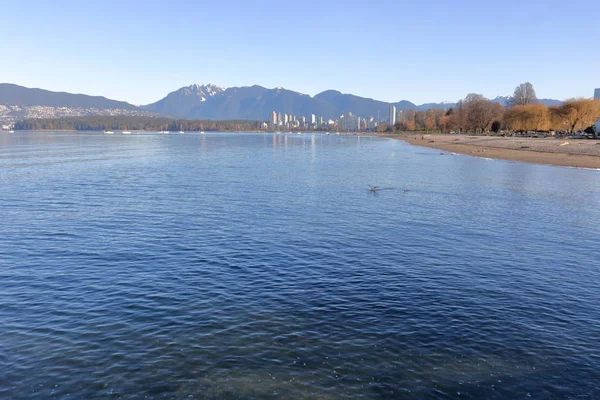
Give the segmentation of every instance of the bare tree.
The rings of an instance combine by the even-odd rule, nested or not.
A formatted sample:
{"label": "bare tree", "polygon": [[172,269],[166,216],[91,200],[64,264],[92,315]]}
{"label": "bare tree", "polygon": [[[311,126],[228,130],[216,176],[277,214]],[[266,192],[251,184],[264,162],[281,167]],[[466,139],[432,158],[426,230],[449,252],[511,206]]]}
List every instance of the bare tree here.
{"label": "bare tree", "polygon": [[460,100],[457,105],[454,111],[450,116],[451,124],[454,128],[464,132],[467,128],[467,107],[464,101]]}
{"label": "bare tree", "polygon": [[508,102],[511,107],[519,105],[524,105],[533,104],[537,103],[537,97],[534,89],[531,83],[525,82],[516,87],[513,95],[509,98]]}
{"label": "bare tree", "polygon": [[492,102],[479,94],[470,93],[464,100],[465,122],[468,130],[482,133],[487,130],[495,119],[502,119],[503,108],[500,104]]}
{"label": "bare tree", "polygon": [[481,94],[473,93],[471,93],[467,95],[464,100],[464,103],[468,104],[470,103],[474,103],[480,100],[485,100],[486,98]]}
{"label": "bare tree", "polygon": [[476,132],[482,133],[491,127],[492,122],[496,119],[501,118],[503,111],[503,107],[499,104],[486,99],[481,99],[467,104],[467,121],[470,129]]}

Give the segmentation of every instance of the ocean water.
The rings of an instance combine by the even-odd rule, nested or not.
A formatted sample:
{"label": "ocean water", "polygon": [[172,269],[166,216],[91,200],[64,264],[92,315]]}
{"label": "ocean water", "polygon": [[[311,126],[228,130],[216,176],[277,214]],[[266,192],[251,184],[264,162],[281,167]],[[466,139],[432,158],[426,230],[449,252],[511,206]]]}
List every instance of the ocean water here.
{"label": "ocean water", "polygon": [[[389,139],[332,135],[234,134],[107,135],[92,133],[0,133],[0,399],[89,399],[93,398],[156,399],[591,399],[600,397],[600,172],[451,155]],[[381,186],[381,191],[370,193],[367,184]]]}

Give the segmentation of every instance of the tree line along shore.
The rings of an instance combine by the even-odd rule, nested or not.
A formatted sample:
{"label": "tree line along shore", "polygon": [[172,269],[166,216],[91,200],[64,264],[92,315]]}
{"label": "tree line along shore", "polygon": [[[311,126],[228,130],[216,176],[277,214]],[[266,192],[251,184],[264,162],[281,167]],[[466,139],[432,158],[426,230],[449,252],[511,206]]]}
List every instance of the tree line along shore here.
{"label": "tree line along shore", "polygon": [[508,131],[513,132],[535,132],[572,133],[585,130],[589,134],[596,135],[593,125],[600,117],[600,101],[589,98],[577,98],[565,100],[561,105],[553,106],[547,106],[538,102],[533,87],[530,83],[523,83],[517,87],[507,106],[489,100],[479,94],[469,94],[454,107],[447,110],[408,111],[403,113],[400,119],[393,126],[383,125],[378,126],[378,132],[383,133],[414,131],[477,133]]}
{"label": "tree line along shore", "polygon": [[86,116],[82,117],[53,118],[41,119],[28,119],[16,122],[14,126],[14,130],[24,130],[103,131],[113,130],[130,131],[226,131],[255,131],[261,129],[263,123],[259,121],[237,120],[218,121],[206,120],[187,120],[162,117],[130,116]]}

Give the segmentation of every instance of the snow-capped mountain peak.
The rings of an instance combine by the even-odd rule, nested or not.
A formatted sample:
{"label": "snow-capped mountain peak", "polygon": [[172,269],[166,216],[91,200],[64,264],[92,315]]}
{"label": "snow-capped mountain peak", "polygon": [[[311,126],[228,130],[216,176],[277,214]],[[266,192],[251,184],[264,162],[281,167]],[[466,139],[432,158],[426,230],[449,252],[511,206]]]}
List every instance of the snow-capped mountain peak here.
{"label": "snow-capped mountain peak", "polygon": [[492,99],[492,102],[500,103],[501,105],[506,106],[507,106],[509,101],[509,97],[507,96],[497,96],[496,98]]}
{"label": "snow-capped mountain peak", "polygon": [[181,94],[185,96],[194,96],[200,98],[200,101],[206,101],[207,98],[212,97],[216,95],[221,93],[227,89],[216,85],[210,84],[204,85],[194,84],[187,87],[183,87],[181,90]]}

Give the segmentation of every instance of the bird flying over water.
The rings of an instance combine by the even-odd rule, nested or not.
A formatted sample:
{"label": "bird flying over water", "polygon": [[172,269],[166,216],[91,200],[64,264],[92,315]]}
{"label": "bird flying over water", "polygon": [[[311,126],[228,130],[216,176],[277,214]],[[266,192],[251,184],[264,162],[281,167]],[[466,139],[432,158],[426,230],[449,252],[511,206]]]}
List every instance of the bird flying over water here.
{"label": "bird flying over water", "polygon": [[380,187],[381,186],[375,186],[367,185],[370,187],[370,191],[372,192],[376,192]]}

